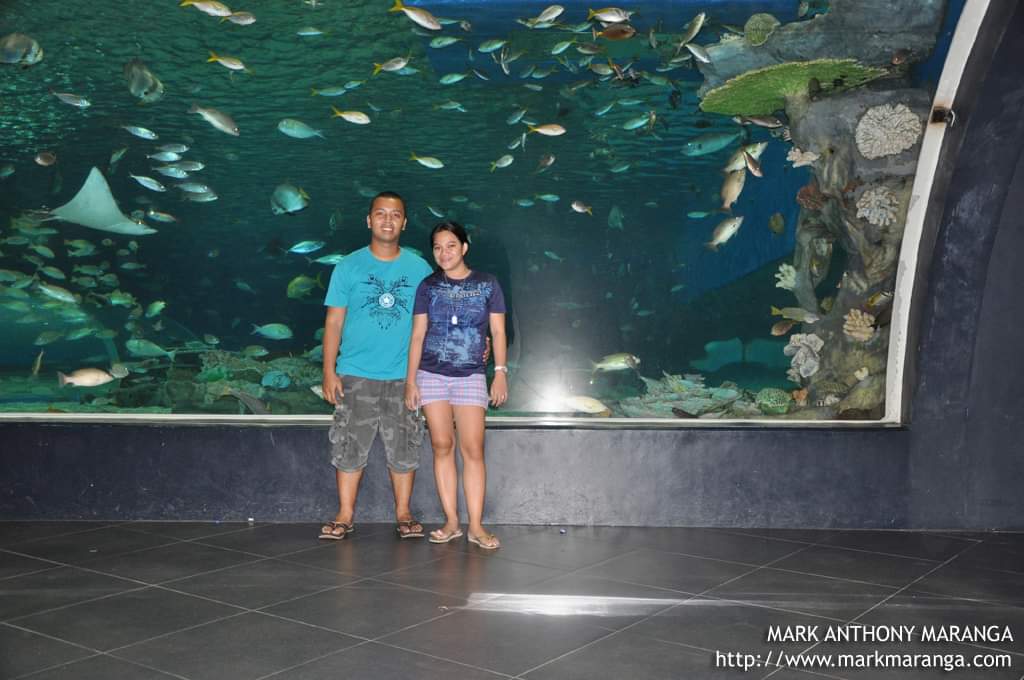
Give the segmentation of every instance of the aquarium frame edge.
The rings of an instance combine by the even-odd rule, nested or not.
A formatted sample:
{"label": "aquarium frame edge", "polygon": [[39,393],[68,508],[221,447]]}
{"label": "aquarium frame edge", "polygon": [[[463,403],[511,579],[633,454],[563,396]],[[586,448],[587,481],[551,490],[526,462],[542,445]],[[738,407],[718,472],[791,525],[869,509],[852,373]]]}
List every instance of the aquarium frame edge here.
{"label": "aquarium frame edge", "polygon": [[901,425],[909,422],[909,396],[912,392],[911,350],[916,344],[912,327],[913,305],[923,302],[914,298],[915,287],[925,283],[918,280],[922,270],[926,270],[929,262],[921,262],[926,220],[929,209],[943,211],[944,202],[932,202],[938,165],[948,129],[956,120],[931,123],[932,113],[940,108],[955,113],[954,104],[967,64],[990,6],[990,0],[966,0],[958,20],[936,89],[926,123],[900,249],[894,293],[886,376],[885,414],[879,423]]}

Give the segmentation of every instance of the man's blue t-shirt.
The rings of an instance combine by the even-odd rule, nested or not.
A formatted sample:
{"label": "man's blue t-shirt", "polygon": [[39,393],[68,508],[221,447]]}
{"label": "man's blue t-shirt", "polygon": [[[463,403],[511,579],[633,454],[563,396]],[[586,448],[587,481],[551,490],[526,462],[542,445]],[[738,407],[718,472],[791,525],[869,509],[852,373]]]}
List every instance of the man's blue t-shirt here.
{"label": "man's blue t-shirt", "polygon": [[493,275],[473,271],[464,279],[447,279],[441,271],[422,280],[417,289],[413,314],[428,314],[428,328],[424,341],[420,370],[450,377],[461,377],[486,373],[483,358],[491,313],[506,313],[506,307],[502,289]]}
{"label": "man's blue t-shirt", "polygon": [[335,266],[325,298],[325,306],[347,308],[342,332],[340,357],[336,366],[337,373],[379,380],[397,380],[406,378],[408,352],[412,323],[412,311],[416,287],[432,270],[425,260],[406,249],[401,249],[398,257],[390,261],[379,260],[366,246],[352,253]]}

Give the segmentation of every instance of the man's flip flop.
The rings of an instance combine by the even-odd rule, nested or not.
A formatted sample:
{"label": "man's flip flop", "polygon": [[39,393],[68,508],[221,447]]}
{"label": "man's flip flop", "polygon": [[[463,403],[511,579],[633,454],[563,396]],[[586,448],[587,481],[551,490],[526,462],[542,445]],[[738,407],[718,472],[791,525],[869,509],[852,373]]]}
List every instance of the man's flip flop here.
{"label": "man's flip flop", "polygon": [[432,532],[428,540],[432,543],[437,544],[445,544],[463,536],[464,535],[461,529],[458,529],[446,535],[443,531],[439,530]]}
{"label": "man's flip flop", "polygon": [[[329,521],[322,526],[319,539],[334,540],[342,540],[346,538],[348,534],[354,531],[354,525],[333,521]],[[335,532],[340,529],[340,534]]]}
{"label": "man's flip flop", "polygon": [[[424,535],[422,525],[421,523],[414,519],[408,520],[401,520],[397,522],[396,528],[396,532],[401,539],[414,538],[422,538]],[[418,531],[414,531],[412,527],[419,525],[420,529]],[[401,528],[405,527],[407,531],[403,532]]]}
{"label": "man's flip flop", "polygon": [[494,550],[501,547],[495,535],[487,533],[479,536],[467,535],[467,542],[474,544],[483,549],[488,550]]}

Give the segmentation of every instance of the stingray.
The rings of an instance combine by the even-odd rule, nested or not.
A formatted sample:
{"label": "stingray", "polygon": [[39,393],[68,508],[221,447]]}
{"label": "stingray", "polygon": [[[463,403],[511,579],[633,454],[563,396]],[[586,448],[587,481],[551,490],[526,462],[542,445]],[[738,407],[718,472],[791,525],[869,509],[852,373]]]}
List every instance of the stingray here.
{"label": "stingray", "polygon": [[82,187],[71,201],[50,211],[50,219],[58,219],[98,230],[126,235],[143,235],[156,233],[156,230],[144,224],[137,223],[120,211],[112,195],[109,185],[100,171],[94,166]]}

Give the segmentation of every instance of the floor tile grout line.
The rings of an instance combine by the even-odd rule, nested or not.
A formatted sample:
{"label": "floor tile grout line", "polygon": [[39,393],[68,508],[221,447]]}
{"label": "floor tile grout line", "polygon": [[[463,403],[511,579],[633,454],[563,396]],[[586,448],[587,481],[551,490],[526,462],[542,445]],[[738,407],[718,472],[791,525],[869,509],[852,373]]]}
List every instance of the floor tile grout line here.
{"label": "floor tile grout line", "polygon": [[191,680],[190,678],[175,672],[166,670],[151,666],[132,660],[114,656],[103,652],[98,653],[82,659],[55,665],[45,669],[39,669],[28,674],[11,678],[11,680],[30,680],[32,677],[48,671],[82,662],[99,657],[107,657],[165,675],[183,680]]}
{"label": "floor tile grout line", "polygon": [[485,672],[506,678],[514,678],[515,676],[495,670],[444,657],[439,656],[422,651],[404,647],[392,643],[376,641],[372,643],[395,649],[420,655],[438,660],[447,662]]}
{"label": "floor tile grout line", "polygon": [[[584,649],[611,636],[627,631],[652,618],[655,614],[644,617],[614,632],[569,651],[525,671],[519,673],[520,676],[529,674],[543,667]],[[695,594],[686,601],[690,601],[703,595],[713,589],[720,587],[738,579],[743,578],[760,570],[780,560],[785,559],[808,549],[811,545],[806,545],[763,565],[758,566],[751,570],[708,588],[700,593]],[[658,614],[666,612],[677,607],[683,606],[685,602],[678,604],[672,605],[658,612]]]}
{"label": "floor tile grout line", "polygon": [[[0,545],[0,548],[7,549],[11,546],[36,542],[51,539],[65,537],[77,534],[83,534],[110,528],[116,528],[121,523],[111,523],[100,526],[54,534],[48,534],[48,535],[17,542],[9,545]],[[40,522],[55,522],[69,524],[79,521],[93,521],[91,520],[34,520]],[[0,522],[1,525],[8,522]]]}
{"label": "floor tile grout line", "polygon": [[32,571],[16,574],[0,578],[0,584],[7,580],[34,575],[57,569],[62,567],[62,565],[54,564],[45,568],[32,570]]}
{"label": "floor tile grout line", "polygon": [[[950,563],[965,552],[969,551],[981,543],[977,543],[966,547],[962,550],[927,572],[919,576],[912,581],[896,591],[886,596],[881,600],[851,619],[847,620],[844,625],[848,625],[869,614],[903,592],[910,588],[916,583]],[[815,642],[800,653],[807,654],[822,643]],[[783,668],[779,666],[780,671]]]}

